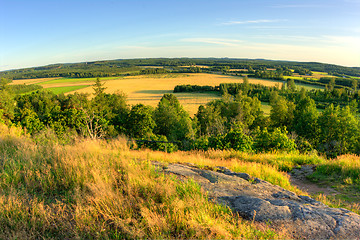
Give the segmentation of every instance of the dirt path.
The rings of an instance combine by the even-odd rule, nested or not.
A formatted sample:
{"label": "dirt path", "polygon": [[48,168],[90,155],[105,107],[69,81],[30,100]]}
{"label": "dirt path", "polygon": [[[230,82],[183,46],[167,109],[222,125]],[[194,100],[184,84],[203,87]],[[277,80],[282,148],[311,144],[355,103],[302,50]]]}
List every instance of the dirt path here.
{"label": "dirt path", "polygon": [[317,194],[321,193],[327,195],[335,195],[340,193],[338,192],[329,186],[322,186],[320,185],[307,180],[306,176],[312,174],[314,170],[315,166],[313,165],[306,165],[299,168],[293,169],[293,171],[289,174],[290,176],[290,180],[291,184],[308,193],[311,195]]}

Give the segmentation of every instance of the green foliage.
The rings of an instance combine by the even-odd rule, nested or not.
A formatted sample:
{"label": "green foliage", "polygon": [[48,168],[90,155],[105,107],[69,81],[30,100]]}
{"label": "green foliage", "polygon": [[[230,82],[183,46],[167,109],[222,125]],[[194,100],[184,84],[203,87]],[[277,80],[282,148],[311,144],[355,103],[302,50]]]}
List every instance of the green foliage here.
{"label": "green foliage", "polygon": [[219,91],[218,86],[215,87],[211,86],[206,86],[192,85],[188,84],[186,85],[179,85],[175,86],[173,91],[174,93],[181,92],[208,92]]}
{"label": "green foliage", "polygon": [[358,117],[354,114],[348,106],[343,108],[331,106],[326,108],[319,118],[319,125],[320,129],[319,138],[320,149],[326,152],[327,156],[335,156],[347,153],[358,151],[360,130]]}
{"label": "green foliage", "polygon": [[194,132],[192,128],[191,120],[188,113],[183,109],[178,100],[173,94],[164,94],[155,110],[154,117],[156,125],[155,129],[155,133],[157,134],[166,136],[169,140],[174,141],[174,140],[181,141],[188,139],[192,139],[194,136]]}
{"label": "green foliage", "polygon": [[14,116],[15,107],[16,101],[15,103],[14,95],[5,88],[4,88],[0,90],[0,123],[5,123],[9,124],[13,118]]}
{"label": "green foliage", "polygon": [[262,129],[261,131],[258,127],[254,133],[254,148],[258,151],[266,152],[281,151],[285,151],[290,152],[296,150],[296,145],[294,140],[290,139],[287,135],[288,133],[286,129],[276,128],[271,132],[269,132],[267,128]]}
{"label": "green foliage", "polygon": [[133,106],[131,110],[127,119],[128,123],[127,124],[128,135],[133,137],[136,138],[142,138],[152,134],[153,130],[155,126],[155,122],[153,119],[153,108],[150,106],[146,106],[142,104],[138,104],[134,106]]}
{"label": "green foliage", "polygon": [[102,95],[100,94],[104,94],[104,92],[106,88],[107,87],[103,87],[104,85],[104,83],[101,83],[100,78],[97,78],[94,85],[93,86],[94,91],[95,91],[94,95],[97,96]]}
{"label": "green foliage", "polygon": [[317,138],[318,138],[319,129],[317,120],[319,115],[315,105],[315,102],[309,97],[304,97],[298,101],[296,105],[294,113],[293,128],[299,136],[301,136],[315,143]]}
{"label": "green foliage", "polygon": [[162,135],[148,134],[146,137],[138,139],[138,141],[136,141],[138,148],[139,149],[143,148],[147,148],[156,151],[165,151],[169,153],[171,153],[178,150],[178,145],[171,142],[167,144],[168,140],[165,136]]}
{"label": "green foliage", "polygon": [[36,113],[31,109],[25,108],[21,110],[20,111],[20,116],[18,116],[18,120],[20,123],[22,127],[26,129],[26,133],[31,134],[36,133],[43,129],[44,129],[45,126],[41,121]]}
{"label": "green foliage", "polygon": [[13,84],[15,85],[10,85],[8,86],[9,90],[13,92],[15,94],[23,94],[25,93],[34,91],[42,89],[43,87],[39,85],[31,84],[25,85],[27,84]]}
{"label": "green foliage", "polygon": [[219,135],[210,137],[208,141],[208,148],[215,149],[223,150],[232,149],[238,151],[247,152],[251,152],[253,143],[252,138],[244,134],[242,130],[239,128],[235,129],[232,129],[227,133],[223,135]]}
{"label": "green foliage", "polygon": [[276,91],[275,93],[270,102],[270,103],[272,107],[270,112],[270,116],[271,122],[274,127],[280,127],[284,126],[290,128],[291,128],[293,122],[294,116],[295,105],[293,102],[289,101],[282,97],[277,95]]}

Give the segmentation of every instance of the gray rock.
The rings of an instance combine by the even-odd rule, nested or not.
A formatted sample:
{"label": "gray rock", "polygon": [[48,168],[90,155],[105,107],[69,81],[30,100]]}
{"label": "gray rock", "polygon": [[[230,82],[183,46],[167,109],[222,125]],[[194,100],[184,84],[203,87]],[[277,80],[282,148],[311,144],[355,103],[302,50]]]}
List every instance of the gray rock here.
{"label": "gray rock", "polygon": [[281,227],[286,229],[291,234],[293,238],[304,239],[358,239],[360,236],[360,216],[348,210],[332,208],[307,196],[299,196],[294,193],[260,179],[254,178],[245,173],[236,173],[224,167],[216,167],[217,171],[203,170],[190,165],[174,164],[170,164],[165,168],[158,168],[166,173],[174,174],[182,178],[192,178],[201,185],[204,190],[208,192],[209,197],[219,203],[227,205],[245,219],[269,223],[274,228]]}

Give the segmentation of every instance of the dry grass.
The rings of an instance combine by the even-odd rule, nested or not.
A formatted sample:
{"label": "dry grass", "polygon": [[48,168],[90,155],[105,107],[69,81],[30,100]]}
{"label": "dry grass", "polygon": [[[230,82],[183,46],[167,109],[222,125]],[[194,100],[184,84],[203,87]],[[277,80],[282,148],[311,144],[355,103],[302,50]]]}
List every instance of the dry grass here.
{"label": "dry grass", "polygon": [[[290,166],[293,155],[281,154],[250,154],[238,152],[216,150],[203,152],[204,151],[182,152],[177,152],[169,154],[164,152],[159,152],[145,149],[141,151],[132,151],[127,153],[129,157],[140,159],[146,159],[151,161],[155,161],[169,163],[192,163],[199,167],[214,168],[221,166],[226,167],[236,172],[245,172],[253,176],[267,181],[271,183],[282,187],[288,190],[296,192],[298,194],[306,195],[308,194],[291,185],[289,180],[289,176],[286,172],[279,170],[280,166]],[[280,161],[281,163],[276,164],[276,161]]]}
{"label": "dry grass", "polygon": [[157,238],[216,239],[220,238],[231,239],[267,239],[282,238],[286,236],[276,234],[266,226],[246,221],[233,214],[229,208],[209,202],[207,198],[198,185],[191,181],[182,182],[173,177],[161,174],[149,163],[150,157],[142,158],[126,147],[126,140],[120,139],[109,142],[99,141],[80,141],[70,146],[61,146],[54,144],[35,144],[15,129],[0,128],[0,160],[2,167],[0,171],[0,239],[120,239]]}

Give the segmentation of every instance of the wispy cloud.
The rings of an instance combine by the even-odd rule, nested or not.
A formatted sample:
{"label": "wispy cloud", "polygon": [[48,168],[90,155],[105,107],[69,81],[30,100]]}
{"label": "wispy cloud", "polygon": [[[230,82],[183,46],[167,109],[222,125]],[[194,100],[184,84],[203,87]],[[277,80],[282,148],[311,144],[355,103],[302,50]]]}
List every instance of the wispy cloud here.
{"label": "wispy cloud", "polygon": [[327,35],[322,37],[328,42],[332,44],[341,45],[347,45],[345,46],[351,47],[355,49],[360,50],[360,44],[359,46],[360,38],[360,37],[350,36],[331,36]]}
{"label": "wispy cloud", "polygon": [[204,43],[220,45],[227,46],[238,46],[242,41],[234,39],[215,38],[185,38],[180,40],[180,41],[185,42],[189,42]]}
{"label": "wispy cloud", "polygon": [[279,5],[275,5],[271,7],[273,8],[315,8],[324,7],[323,5],[309,4],[283,4]]}
{"label": "wispy cloud", "polygon": [[287,21],[288,20],[282,19],[260,19],[256,20],[252,20],[236,21],[230,21],[221,23],[221,25],[231,25],[248,24],[254,24],[267,23],[271,23]]}

